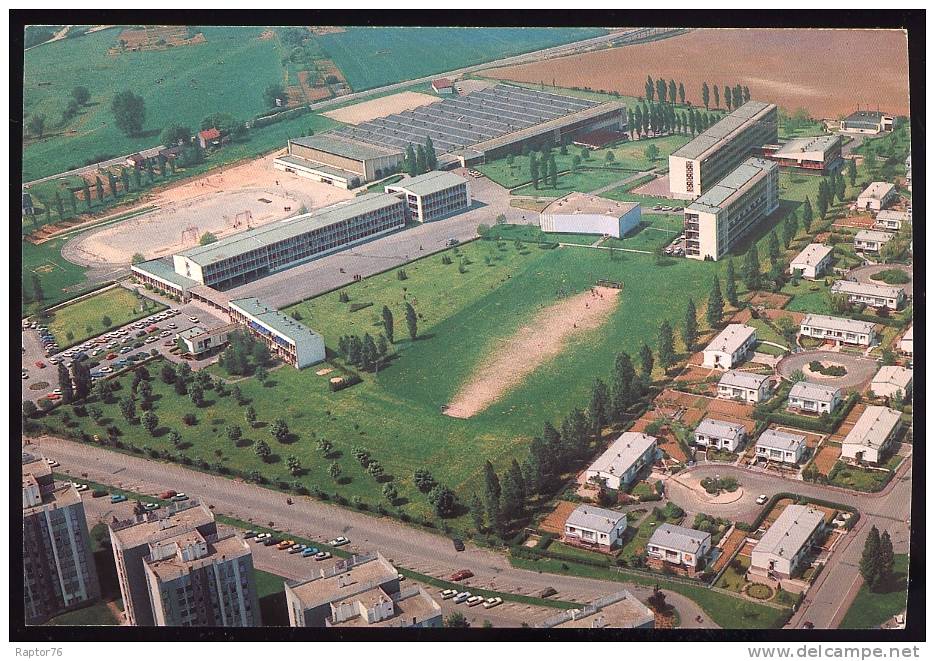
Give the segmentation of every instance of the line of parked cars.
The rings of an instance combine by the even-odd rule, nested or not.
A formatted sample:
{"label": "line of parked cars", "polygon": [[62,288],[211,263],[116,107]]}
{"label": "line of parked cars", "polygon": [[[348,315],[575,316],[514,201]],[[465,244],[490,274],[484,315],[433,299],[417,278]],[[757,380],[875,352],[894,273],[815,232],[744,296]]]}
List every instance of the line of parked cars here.
{"label": "line of parked cars", "polygon": [[467,606],[472,607],[482,604],[485,609],[493,608],[503,603],[502,597],[491,597],[487,598],[465,591],[459,592],[453,589],[445,589],[440,592],[442,600],[452,600],[455,604],[465,603]]}
{"label": "line of parked cars", "polygon": [[[255,543],[267,546],[275,546],[279,550],[286,551],[290,554],[298,554],[302,557],[312,557],[319,562],[333,557],[332,553],[307,544],[297,543],[291,539],[281,539],[274,537],[271,533],[259,532],[251,530],[244,533],[243,539],[252,539]],[[329,541],[328,545],[335,547],[342,546],[351,543],[346,537],[341,536]]]}
{"label": "line of parked cars", "polygon": [[659,204],[653,206],[653,210],[656,211],[672,212],[683,211],[684,207],[677,206],[657,205]]}

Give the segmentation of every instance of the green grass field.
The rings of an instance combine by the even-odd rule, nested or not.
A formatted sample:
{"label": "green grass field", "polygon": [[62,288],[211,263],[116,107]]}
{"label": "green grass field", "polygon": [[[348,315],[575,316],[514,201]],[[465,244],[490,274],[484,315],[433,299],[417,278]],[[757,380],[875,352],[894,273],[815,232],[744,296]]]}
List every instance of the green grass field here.
{"label": "green grass field", "polygon": [[627,178],[633,172],[605,169],[580,169],[574,173],[570,172],[558,175],[555,187],[546,184],[540,180],[538,189],[531,184],[528,184],[512,191],[514,195],[521,195],[547,197],[561,197],[573,191],[584,192],[589,192]]}
{"label": "green grass field", "polygon": [[909,564],[909,554],[897,554],[894,558],[894,565],[895,581],[883,592],[871,592],[864,583],[860,589],[839,627],[841,629],[872,629],[877,628],[891,618],[906,609],[907,603],[907,583]]}
{"label": "green grass field", "polygon": [[[134,293],[120,286],[116,286],[56,310],[47,326],[63,349],[112,329],[163,310],[166,306],[145,297],[139,297]],[[111,325],[105,326],[102,321],[105,316],[111,320]]]}
{"label": "green grass field", "polygon": [[52,626],[117,626],[119,623],[112,612],[104,602],[98,602],[89,606],[62,614],[46,622],[45,625]]}
{"label": "green grass field", "polygon": [[824,280],[811,281],[802,279],[797,285],[793,285],[791,281],[786,283],[781,290],[781,293],[791,295],[793,297],[784,309],[789,311],[830,315],[834,313],[831,306],[830,295],[830,288],[824,284]]}
{"label": "green grass field", "polygon": [[[33,292],[32,275],[38,275],[44,297],[43,305],[51,305],[65,300],[73,296],[86,281],[85,275],[86,269],[65,260],[60,251],[66,239],[56,239],[37,246],[24,240],[21,244],[23,290],[28,291],[31,298]],[[37,306],[35,303],[27,303],[23,300],[22,311],[24,315],[33,312]]]}
{"label": "green grass field", "polygon": [[341,69],[353,90],[358,91],[429,75],[602,35],[606,31],[598,28],[478,28],[427,27],[349,27],[344,32],[315,36],[322,49]]}

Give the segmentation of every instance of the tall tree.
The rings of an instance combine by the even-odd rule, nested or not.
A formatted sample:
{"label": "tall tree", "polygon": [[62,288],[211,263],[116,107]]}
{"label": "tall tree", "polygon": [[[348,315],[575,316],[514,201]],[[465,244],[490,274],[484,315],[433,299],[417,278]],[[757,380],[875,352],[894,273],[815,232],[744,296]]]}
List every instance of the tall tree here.
{"label": "tall tree", "polygon": [[[550,186],[554,189],[558,188],[557,179],[557,168],[555,159],[554,154],[550,154],[548,162],[549,172],[549,180]],[[614,152],[608,152],[608,154],[612,154]]]}
{"label": "tall tree", "polygon": [[627,108],[627,127],[630,134],[630,138],[631,140],[635,139],[635,134],[636,122],[634,110],[631,108]]}
{"label": "tall tree", "polygon": [[382,313],[382,318],[384,330],[384,333],[391,344],[394,340],[394,321],[393,314],[387,306],[383,306]]}
{"label": "tall tree", "polygon": [[404,166],[407,172],[411,176],[415,176],[419,174],[415,152],[411,143],[407,145],[404,157]]}
{"label": "tall tree", "polygon": [[674,80],[670,79],[668,86],[668,99],[671,104],[675,104],[677,96],[677,86]]}
{"label": "tall tree", "polygon": [[859,563],[859,572],[870,590],[878,584],[882,569],[881,538],[878,530],[874,524],[869,532]]}
{"label": "tall tree", "polygon": [[502,532],[502,517],[500,504],[501,488],[500,482],[489,460],[484,465],[485,485],[484,497],[488,523],[498,532]]}
{"label": "tall tree", "polygon": [[483,532],[485,529],[485,512],[484,507],[480,498],[475,491],[468,504],[475,529],[479,532]]}
{"label": "tall tree", "polygon": [[729,256],[725,276],[725,296],[730,305],[737,307],[736,276],[732,256]]}
{"label": "tall tree", "polygon": [[679,103],[683,105],[685,104],[685,90],[683,82],[679,82],[678,87],[678,93]]}
{"label": "tall tree", "polygon": [[732,95],[733,97],[735,107],[740,107],[744,102],[743,91],[741,86],[738,84],[734,86]]}
{"label": "tall tree", "polygon": [[103,183],[100,177],[95,177],[95,185],[97,198],[99,203],[103,204],[104,194],[104,190]]}
{"label": "tall tree", "polygon": [[724,90],[724,96],[725,104],[729,112],[732,108],[732,91],[730,86],[725,85]]}
{"label": "tall tree", "polygon": [[591,398],[588,410],[594,433],[599,434],[600,430],[609,422],[610,408],[610,394],[606,383],[598,377],[592,388]]}
{"label": "tall tree", "polygon": [[530,176],[535,190],[539,188],[539,163],[536,156],[535,152],[531,152],[530,156],[529,166]]}
{"label": "tall tree", "polygon": [[876,587],[881,592],[887,585],[891,583],[894,571],[894,550],[891,538],[888,531],[884,531],[880,538],[880,571]]}
{"label": "tall tree", "polygon": [[651,76],[647,76],[647,79],[644,87],[645,89],[645,97],[649,102],[653,101],[654,96],[655,86],[653,80]]}
{"label": "tall tree", "polygon": [[746,103],[750,101],[751,97],[749,88],[745,85],[743,88],[743,97],[744,103]]}
{"label": "tall tree", "polygon": [[426,161],[427,170],[435,170],[437,167],[437,155],[431,138],[429,135],[426,139],[425,147]]}
{"label": "tall tree", "polygon": [[808,232],[810,231],[811,225],[813,218],[813,212],[811,204],[807,195],[806,197],[803,206],[802,220],[804,229]]}
{"label": "tall tree", "polygon": [[656,82],[656,93],[657,99],[659,103],[665,103],[667,96],[667,86],[665,80],[659,78]]}
{"label": "tall tree", "polygon": [[44,293],[42,287],[40,278],[38,274],[34,272],[31,276],[32,294],[32,299],[37,302],[44,302]]}
{"label": "tall tree", "polygon": [[637,105],[634,114],[634,122],[633,127],[639,135],[643,135],[643,115],[642,111],[641,106]]}
{"label": "tall tree", "polygon": [[91,199],[90,186],[86,179],[83,183],[83,195],[87,210],[90,212],[92,208],[91,205]]}
{"label": "tall tree", "polygon": [[856,165],[854,159],[848,159],[847,164],[847,176],[850,183],[852,187],[856,185],[857,171]]}
{"label": "tall tree", "polygon": [[682,338],[687,351],[691,354],[697,337],[698,330],[696,306],[690,297],[686,307],[685,317],[682,329]]}
{"label": "tall tree", "polygon": [[407,327],[411,340],[415,340],[418,336],[417,319],[417,313],[411,304],[407,301],[405,308],[405,312]]}
{"label": "tall tree", "polygon": [[427,158],[424,146],[419,144],[416,149],[416,158],[417,170],[420,175],[428,171],[427,164]]}
{"label": "tall tree", "polygon": [[664,320],[660,326],[658,338],[658,345],[657,352],[660,364],[664,370],[668,370],[675,361],[674,342],[672,328],[668,321]]}
{"label": "tall tree", "polygon": [[640,367],[641,375],[648,381],[651,377],[654,364],[654,359],[652,351],[644,341],[639,352]]}
{"label": "tall tree", "polygon": [[714,84],[713,89],[713,93],[715,109],[720,107],[720,99],[719,86]]}
{"label": "tall tree", "polygon": [[745,255],[741,273],[741,277],[747,289],[751,291],[758,289],[759,285],[760,271],[758,251],[754,243]]}
{"label": "tall tree", "polygon": [[142,131],[146,114],[145,103],[144,99],[129,90],[125,90],[116,94],[112,101],[111,108],[117,126],[126,136],[138,136]]}
{"label": "tall tree", "polygon": [[61,362],[57,367],[59,388],[61,392],[62,403],[67,404],[73,402],[73,390],[71,378],[67,368]]}
{"label": "tall tree", "polygon": [[773,264],[778,263],[781,253],[780,244],[775,229],[770,232],[768,239],[767,246],[769,261]]}
{"label": "tall tree", "polygon": [[709,103],[710,99],[709,94],[710,94],[708,85],[706,81],[702,85],[702,89],[701,91],[703,104],[707,110],[709,107]]}
{"label": "tall tree", "polygon": [[634,401],[635,397],[633,390],[633,385],[635,374],[631,358],[627,352],[619,352],[616,357],[613,381],[611,413],[614,419],[620,420],[625,416],[626,412]]}
{"label": "tall tree", "polygon": [[715,275],[713,286],[708,301],[706,312],[706,319],[710,328],[715,328],[720,324],[723,314],[724,305],[719,282],[719,279]]}

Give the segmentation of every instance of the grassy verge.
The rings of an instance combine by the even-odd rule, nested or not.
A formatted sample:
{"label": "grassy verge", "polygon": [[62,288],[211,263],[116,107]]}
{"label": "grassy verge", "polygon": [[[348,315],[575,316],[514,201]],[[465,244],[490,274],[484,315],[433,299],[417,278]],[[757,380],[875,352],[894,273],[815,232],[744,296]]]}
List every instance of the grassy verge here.
{"label": "grassy verge", "polygon": [[894,580],[880,592],[872,592],[866,584],[862,585],[839,627],[841,629],[870,629],[877,628],[891,618],[906,609],[907,603],[907,584],[909,561],[909,554],[897,554],[894,558]]}

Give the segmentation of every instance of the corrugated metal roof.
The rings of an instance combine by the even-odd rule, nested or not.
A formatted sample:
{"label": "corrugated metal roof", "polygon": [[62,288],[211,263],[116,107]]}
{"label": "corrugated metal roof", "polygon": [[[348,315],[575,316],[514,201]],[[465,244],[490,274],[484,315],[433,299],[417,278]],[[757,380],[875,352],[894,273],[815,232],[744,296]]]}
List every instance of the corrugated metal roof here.
{"label": "corrugated metal roof", "polygon": [[291,139],[293,144],[330,153],[354,160],[361,161],[395,155],[404,153],[399,149],[392,149],[354,140],[343,139],[330,133]]}

